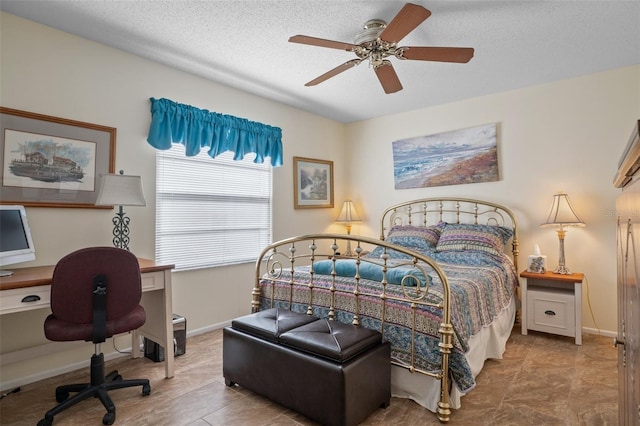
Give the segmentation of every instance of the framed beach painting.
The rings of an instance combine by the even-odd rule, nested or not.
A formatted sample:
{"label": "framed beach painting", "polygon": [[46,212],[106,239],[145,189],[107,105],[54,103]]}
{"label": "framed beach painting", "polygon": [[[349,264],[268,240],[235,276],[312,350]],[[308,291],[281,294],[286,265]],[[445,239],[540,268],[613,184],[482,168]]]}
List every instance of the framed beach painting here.
{"label": "framed beach painting", "polygon": [[496,130],[496,123],[432,135],[394,141],[392,147],[393,153],[395,189],[404,189],[498,181],[499,177]]}
{"label": "framed beach painting", "polygon": [[334,206],[333,185],[333,162],[329,161],[300,157],[293,157],[294,181],[294,209],[317,208],[331,208]]}
{"label": "framed beach painting", "polygon": [[115,128],[7,108],[0,106],[0,203],[5,204],[18,204],[26,206],[55,207],[112,208],[111,206],[95,206],[100,180],[106,173],[114,173],[116,133]]}

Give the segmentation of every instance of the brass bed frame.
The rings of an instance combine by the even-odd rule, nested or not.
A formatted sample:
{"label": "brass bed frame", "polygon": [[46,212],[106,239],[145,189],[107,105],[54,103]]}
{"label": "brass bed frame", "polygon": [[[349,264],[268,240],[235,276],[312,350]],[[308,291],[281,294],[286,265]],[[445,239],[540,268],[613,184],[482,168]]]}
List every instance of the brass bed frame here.
{"label": "brass bed frame", "polygon": [[[439,222],[484,224],[509,227],[513,229],[511,255],[517,271],[518,243],[516,220],[512,212],[501,205],[479,200],[455,198],[425,198],[394,205],[383,212],[380,223],[380,239],[344,234],[310,234],[288,238],[274,243],[263,249],[256,262],[255,284],[252,293],[252,312],[259,311],[261,298],[267,298],[273,307],[276,292],[280,291],[278,300],[288,300],[289,309],[296,303],[307,306],[307,314],[311,315],[314,311],[314,298],[324,297],[322,306],[328,306],[328,316],[332,321],[339,312],[347,312],[355,325],[361,325],[361,316],[372,312],[364,312],[367,298],[381,301],[380,330],[383,336],[389,301],[406,302],[410,307],[411,339],[410,362],[391,359],[391,364],[407,369],[412,372],[428,375],[440,381],[440,398],[437,410],[438,419],[444,423],[449,421],[451,410],[449,395],[450,384],[449,373],[449,356],[453,347],[453,328],[451,321],[449,283],[445,274],[434,259],[406,248],[385,241],[385,236],[392,227],[398,225],[429,226]],[[442,309],[442,320],[437,331],[440,337],[441,369],[435,373],[423,370],[414,365],[417,311],[422,305]],[[429,274],[437,274],[442,284],[443,297],[441,303],[435,304],[428,301],[429,287],[428,282],[423,285],[411,286],[407,280],[414,276],[410,274],[400,282],[401,292],[389,294],[387,286],[389,272],[400,267],[421,271],[424,278]],[[315,290],[313,267],[309,273],[310,280],[298,280],[294,272],[301,266],[312,266],[322,260],[332,262],[330,288],[324,288],[324,295]],[[347,292],[336,285],[336,261],[347,258],[355,260],[355,287]],[[380,290],[372,293],[370,287],[363,289],[360,285],[360,268],[367,263],[377,264],[382,270]],[[408,255],[410,259],[390,261],[389,249]],[[348,257],[340,254],[341,250],[355,244],[355,257]],[[365,257],[366,253],[378,246],[383,254],[379,257]]]}

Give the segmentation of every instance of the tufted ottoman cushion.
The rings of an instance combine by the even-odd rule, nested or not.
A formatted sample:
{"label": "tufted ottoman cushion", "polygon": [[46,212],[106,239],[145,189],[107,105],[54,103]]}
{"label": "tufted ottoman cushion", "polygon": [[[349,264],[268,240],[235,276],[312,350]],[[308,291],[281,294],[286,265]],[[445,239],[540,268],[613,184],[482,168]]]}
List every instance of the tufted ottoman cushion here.
{"label": "tufted ottoman cushion", "polygon": [[318,320],[318,318],[308,315],[291,311],[286,309],[274,308],[248,315],[232,320],[232,328],[243,331],[251,335],[273,342],[277,342],[281,334],[295,328]]}
{"label": "tufted ottoman cushion", "polygon": [[280,343],[292,348],[308,353],[320,356],[336,362],[343,363],[381,342],[381,334],[373,330],[326,319],[317,319],[319,320],[295,328],[281,334],[279,338]]}

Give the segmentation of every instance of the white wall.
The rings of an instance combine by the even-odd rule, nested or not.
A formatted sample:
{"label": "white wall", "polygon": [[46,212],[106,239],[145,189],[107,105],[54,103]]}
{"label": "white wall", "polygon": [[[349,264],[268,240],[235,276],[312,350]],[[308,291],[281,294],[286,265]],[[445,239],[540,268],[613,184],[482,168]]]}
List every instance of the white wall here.
{"label": "white wall", "polygon": [[[344,182],[344,125],[276,103],[62,32],[2,12],[0,18],[0,104],[5,107],[109,126],[117,128],[116,169],[142,175],[148,206],[144,208],[134,207],[126,209],[132,221],[131,251],[141,257],[154,258],[155,151],[146,141],[150,117],[150,97],[165,97],[178,102],[279,127],[283,129],[284,166],[274,169],[274,239],[307,232],[323,232],[338,214],[338,209],[294,210],[292,156],[303,156],[334,161],[335,182]],[[173,291],[174,311],[186,317],[189,330],[200,329],[225,322],[234,317],[248,313],[250,308],[253,268],[251,264],[173,274]],[[37,260],[20,266],[53,264],[70,251],[89,245],[111,245],[111,209],[27,208],[37,252]],[[47,312],[43,311],[4,316],[0,322],[1,352],[21,349],[46,342],[41,324]],[[3,366],[0,374],[3,383],[70,362],[87,360],[86,351],[73,351],[55,359],[49,358]],[[344,197],[344,186],[337,184],[335,190],[336,206]]]}
{"label": "white wall", "polygon": [[[438,196],[459,196],[484,199],[503,204],[513,210],[519,223],[521,256],[520,269],[526,268],[526,258],[536,242],[548,257],[549,266],[553,268],[557,265],[559,246],[556,230],[538,227],[546,218],[554,194],[559,190],[567,191],[574,207],[586,223],[586,228],[569,228],[565,242],[566,260],[568,268],[585,274],[593,318],[587,297],[583,301],[583,327],[615,333],[616,327],[615,198],[620,193],[611,185],[618,161],[640,115],[640,65],[582,77],[380,118],[349,125],[347,135],[351,195],[358,204],[364,206],[367,223],[354,228],[354,233],[377,235],[377,219],[384,208],[395,203],[416,198]],[[500,171],[500,181],[494,182],[403,190],[394,190],[392,141],[497,122]]]}

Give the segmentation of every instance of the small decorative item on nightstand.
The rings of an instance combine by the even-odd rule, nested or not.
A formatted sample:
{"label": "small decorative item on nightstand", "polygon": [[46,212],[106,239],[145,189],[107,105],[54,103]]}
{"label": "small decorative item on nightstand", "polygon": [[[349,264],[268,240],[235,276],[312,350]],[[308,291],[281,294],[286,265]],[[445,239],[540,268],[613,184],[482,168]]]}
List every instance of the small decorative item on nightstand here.
{"label": "small decorative item on nightstand", "polygon": [[541,256],[529,255],[528,258],[528,266],[527,271],[534,273],[546,273],[546,256]]}
{"label": "small decorative item on nightstand", "polygon": [[528,261],[527,272],[540,273],[546,273],[546,256],[541,255],[539,246],[535,243],[534,250],[534,254],[528,256]]}

